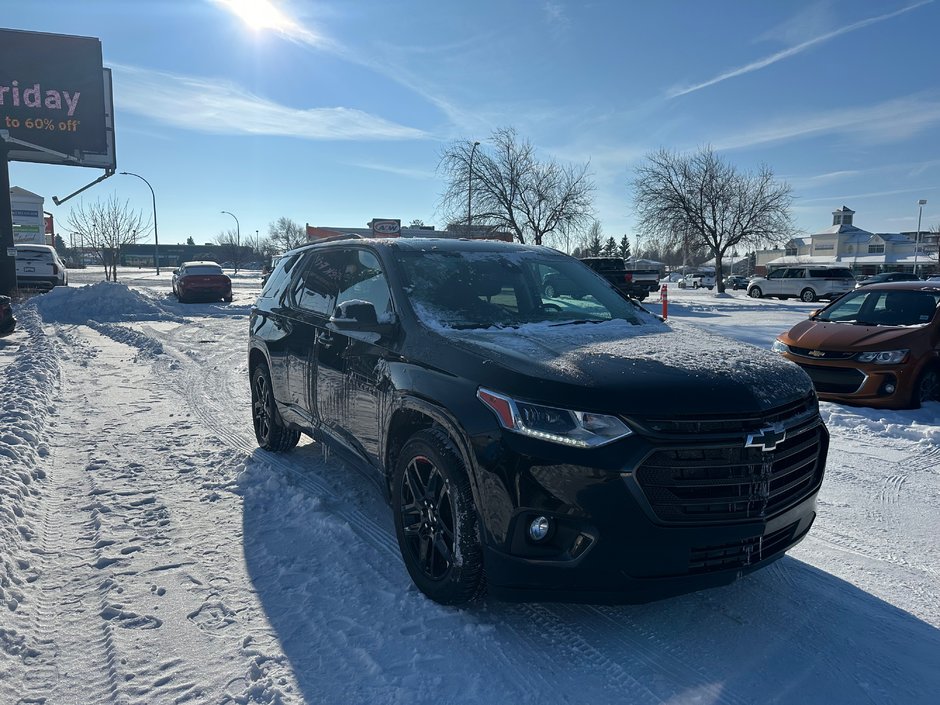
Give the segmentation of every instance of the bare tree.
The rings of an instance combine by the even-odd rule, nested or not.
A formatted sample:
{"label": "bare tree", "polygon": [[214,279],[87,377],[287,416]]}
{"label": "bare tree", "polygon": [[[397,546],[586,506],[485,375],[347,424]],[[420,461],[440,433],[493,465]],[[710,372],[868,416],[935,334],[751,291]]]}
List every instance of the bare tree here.
{"label": "bare tree", "polygon": [[245,251],[251,245],[242,245],[239,239],[237,230],[233,229],[229,229],[220,232],[214,239],[215,244],[219,247],[220,252],[219,255],[223,262],[230,262],[236,271],[243,265],[245,257],[244,256]]}
{"label": "bare tree", "polygon": [[718,292],[723,292],[722,261],[727,251],[738,246],[755,246],[787,236],[792,230],[789,212],[792,197],[789,184],[776,181],[769,167],[762,165],[756,173],[742,172],[716,155],[710,146],[691,154],[679,154],[662,149],[647,155],[647,162],[637,168],[634,180],[634,200],[641,230],[664,244],[680,247],[690,241],[703,244],[715,259]]}
{"label": "bare tree", "polygon": [[70,231],[82,237],[84,244],[92,249],[103,264],[107,281],[117,281],[117,265],[120,248],[124,245],[136,243],[148,235],[152,227],[149,219],[145,221],[141,212],[131,210],[128,201],[121,203],[113,193],[106,201],[97,200],[93,203],[82,203],[72,208],[66,220],[67,225]]}
{"label": "bare tree", "polygon": [[306,229],[288,217],[282,217],[269,224],[268,232],[270,240],[278,250],[285,251],[307,244]]}
{"label": "bare tree", "polygon": [[513,128],[502,128],[493,132],[486,147],[472,141],[456,142],[443,149],[438,169],[444,174],[447,185],[440,204],[449,222],[482,225],[511,232],[518,241],[524,243],[529,239],[536,244],[541,244],[544,237],[566,225],[576,227],[590,218],[594,185],[588,173],[588,164],[579,167],[537,160],[532,144],[519,138]]}
{"label": "bare tree", "polygon": [[594,220],[591,224],[586,233],[582,236],[581,245],[582,256],[599,256],[603,245],[602,236],[603,238],[602,227],[600,221]]}

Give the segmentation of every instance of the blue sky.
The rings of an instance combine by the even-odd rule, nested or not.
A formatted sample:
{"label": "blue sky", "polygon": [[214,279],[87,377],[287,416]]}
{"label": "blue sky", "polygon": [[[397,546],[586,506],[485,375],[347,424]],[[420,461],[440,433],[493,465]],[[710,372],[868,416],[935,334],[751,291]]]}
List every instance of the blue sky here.
{"label": "blue sky", "polygon": [[[222,209],[237,214],[243,237],[285,215],[302,224],[364,227],[372,217],[416,219],[443,227],[437,207],[443,184],[436,170],[441,148],[453,139],[485,139],[495,128],[513,126],[546,157],[590,165],[596,183],[595,212],[607,235],[635,234],[630,179],[645,153],[661,147],[684,151],[709,143],[742,169],[765,163],[794,187],[796,225],[809,233],[829,226],[833,209],[844,204],[857,211],[856,225],[879,233],[916,229],[917,199],[927,199],[923,228],[940,225],[940,2],[909,0],[833,0],[818,2],[478,0],[468,3],[415,0],[136,0],[28,0],[3,17],[8,28],[100,37],[106,65],[114,69],[118,168],[146,176],[156,191],[161,242],[208,241],[235,223]],[[91,169],[12,163],[11,183],[47,197],[46,207],[63,225],[72,201],[56,208],[50,198],[70,193],[101,174]],[[114,193],[149,215],[151,194],[140,180],[118,174],[82,195],[91,200]]]}

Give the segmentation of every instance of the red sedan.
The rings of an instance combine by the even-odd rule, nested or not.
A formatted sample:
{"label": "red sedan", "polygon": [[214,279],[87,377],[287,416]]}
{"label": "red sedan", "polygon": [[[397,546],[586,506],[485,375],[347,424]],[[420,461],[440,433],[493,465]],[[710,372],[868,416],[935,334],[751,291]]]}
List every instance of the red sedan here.
{"label": "red sedan", "polygon": [[173,272],[172,286],[173,292],[181,303],[197,300],[215,300],[222,299],[227,302],[231,302],[233,298],[231,279],[223,273],[221,266],[214,262],[208,261],[195,261],[184,263]]}

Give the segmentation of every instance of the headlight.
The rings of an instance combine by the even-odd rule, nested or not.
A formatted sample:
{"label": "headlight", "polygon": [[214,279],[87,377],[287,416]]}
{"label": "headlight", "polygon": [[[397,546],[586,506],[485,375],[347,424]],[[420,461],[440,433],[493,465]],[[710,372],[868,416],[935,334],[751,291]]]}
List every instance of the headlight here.
{"label": "headlight", "polygon": [[856,359],[861,362],[872,362],[876,364],[898,364],[904,361],[909,351],[907,348],[902,350],[872,352],[863,352],[856,355]]}
{"label": "headlight", "polygon": [[614,416],[577,411],[522,402],[480,387],[476,396],[494,412],[502,426],[508,430],[539,439],[571,446],[586,448],[601,446],[632,434],[632,430],[618,418]]}
{"label": "headlight", "polygon": [[772,351],[778,353],[782,353],[789,352],[789,346],[785,344],[779,340],[775,340],[772,345]]}

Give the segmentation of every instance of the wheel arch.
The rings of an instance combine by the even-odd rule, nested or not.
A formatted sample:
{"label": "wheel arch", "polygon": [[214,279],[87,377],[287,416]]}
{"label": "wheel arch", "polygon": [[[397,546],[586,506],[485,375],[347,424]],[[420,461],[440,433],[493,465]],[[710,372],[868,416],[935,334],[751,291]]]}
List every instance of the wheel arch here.
{"label": "wheel arch", "polygon": [[414,434],[425,429],[438,428],[447,435],[452,442],[469,474],[470,486],[478,513],[483,511],[482,499],[478,484],[478,476],[469,438],[459,422],[444,408],[425,400],[412,397],[402,397],[390,415],[384,436],[384,444],[382,455],[384,461],[385,489],[388,498],[391,498],[391,481],[401,449]]}

